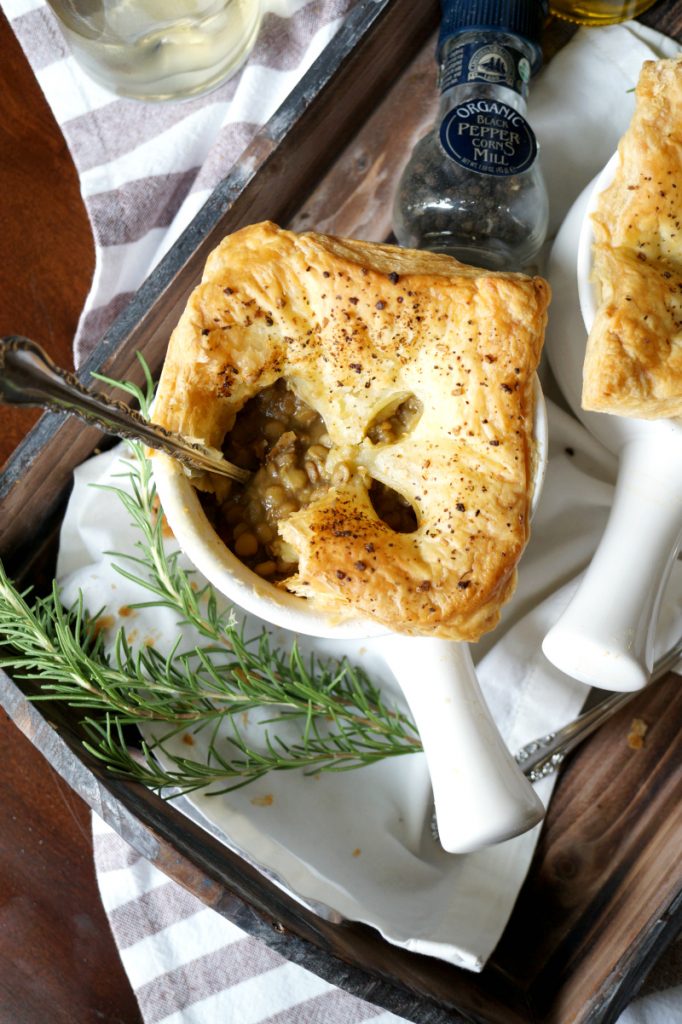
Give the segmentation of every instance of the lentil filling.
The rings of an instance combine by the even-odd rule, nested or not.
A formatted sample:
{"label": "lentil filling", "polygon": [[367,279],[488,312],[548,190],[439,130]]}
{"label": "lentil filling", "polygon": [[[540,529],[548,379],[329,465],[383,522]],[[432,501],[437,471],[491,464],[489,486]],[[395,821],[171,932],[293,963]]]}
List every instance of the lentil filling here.
{"label": "lentil filling", "polygon": [[[330,486],[341,486],[348,481],[352,468],[340,461],[331,473],[326,469],[332,443],[322,417],[296,395],[283,378],[248,401],[237,417],[233,428],[224,440],[223,451],[228,460],[251,471],[253,475],[245,485],[232,483],[227,498],[219,502],[212,494],[201,494],[202,503],[218,535],[240,560],[259,575],[277,582],[285,579],[297,570],[297,554],[278,535],[278,522],[322,497]],[[372,479],[369,489],[370,499],[377,513],[395,532],[412,532],[417,526],[416,515],[406,499],[384,484]],[[403,403],[391,413],[377,418],[367,432],[372,443],[390,443],[404,434],[421,410],[414,399]]]}
{"label": "lentil filling", "polygon": [[394,408],[389,406],[375,417],[368,429],[367,436],[372,443],[377,444],[394,443],[414,428],[423,411],[423,405],[414,395],[410,395]]}

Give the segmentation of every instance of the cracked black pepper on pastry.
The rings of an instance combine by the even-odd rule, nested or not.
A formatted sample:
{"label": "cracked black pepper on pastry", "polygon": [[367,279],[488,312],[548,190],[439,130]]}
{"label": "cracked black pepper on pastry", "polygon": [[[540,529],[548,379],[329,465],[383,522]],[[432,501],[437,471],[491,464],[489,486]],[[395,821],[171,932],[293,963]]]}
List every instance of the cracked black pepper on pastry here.
{"label": "cracked black pepper on pastry", "polygon": [[637,87],[635,114],[619,145],[618,164],[612,184],[600,194],[593,218],[595,241],[593,248],[594,279],[599,295],[598,307],[588,339],[583,374],[582,406],[589,410],[650,419],[682,416],[682,57],[644,62]]}
{"label": "cracked black pepper on pastry", "polygon": [[[447,256],[308,233],[298,235],[263,222],[230,235],[215,249],[170,341],[154,411],[157,422],[225,450],[233,461],[241,459],[257,472],[245,491],[211,477],[199,481],[215,523],[233,550],[260,574],[312,602],[333,619],[360,615],[404,633],[474,640],[496,624],[502,603],[514,592],[517,564],[527,540],[533,475],[533,378],[542,346],[550,288],[543,279],[470,268]],[[236,532],[228,520],[246,524]]]}

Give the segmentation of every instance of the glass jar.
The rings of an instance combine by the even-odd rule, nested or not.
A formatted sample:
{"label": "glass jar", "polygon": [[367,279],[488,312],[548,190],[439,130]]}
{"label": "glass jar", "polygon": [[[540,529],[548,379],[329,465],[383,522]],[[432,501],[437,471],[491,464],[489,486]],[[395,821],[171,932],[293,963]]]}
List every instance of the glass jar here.
{"label": "glass jar", "polygon": [[612,24],[635,18],[652,6],[655,0],[550,0],[550,13],[569,21],[588,26],[596,26]]}

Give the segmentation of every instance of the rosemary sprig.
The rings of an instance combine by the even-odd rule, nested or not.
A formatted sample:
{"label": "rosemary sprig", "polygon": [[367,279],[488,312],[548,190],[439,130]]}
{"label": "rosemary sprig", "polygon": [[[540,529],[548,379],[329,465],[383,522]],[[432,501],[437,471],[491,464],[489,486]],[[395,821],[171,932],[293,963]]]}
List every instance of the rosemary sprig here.
{"label": "rosemary sprig", "polygon": [[[164,608],[176,613],[179,631],[176,645],[166,655],[152,646],[131,646],[122,625],[108,646],[101,625],[106,609],[89,615],[82,597],[68,610],[63,607],[57,583],[46,597],[32,599],[16,590],[0,565],[0,633],[6,646],[0,665],[38,686],[30,699],[62,701],[84,712],[80,720],[85,746],[113,772],[170,795],[204,789],[214,794],[235,789],[274,770],[344,771],[422,749],[416,730],[407,715],[385,703],[380,691],[363,670],[342,660],[304,659],[295,641],[288,653],[275,647],[265,629],[257,637],[247,637],[232,608],[221,601],[209,585],[198,590],[190,572],[182,568],[180,554],[166,545],[149,462],[141,445],[131,444],[133,458],[125,475],[127,486],[107,487],[122,504],[139,536],[133,554],[109,553],[116,571],[150,595],[130,608]],[[132,384],[103,379],[134,396],[146,414],[153,383],[145,364],[147,394]],[[191,747],[198,732],[204,732],[204,759],[182,755],[172,741],[180,735]],[[143,730],[141,749],[129,748],[128,737],[131,725]]]}

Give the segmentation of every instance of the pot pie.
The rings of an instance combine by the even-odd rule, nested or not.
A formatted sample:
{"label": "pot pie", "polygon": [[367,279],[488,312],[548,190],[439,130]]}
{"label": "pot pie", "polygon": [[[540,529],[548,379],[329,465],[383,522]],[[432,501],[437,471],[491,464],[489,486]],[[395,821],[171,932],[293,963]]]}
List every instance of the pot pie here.
{"label": "pot pie", "polygon": [[312,603],[333,621],[360,616],[398,632],[473,641],[494,626],[515,585],[517,564],[528,538],[534,462],[534,377],[543,341],[550,287],[543,279],[479,270],[442,255],[309,233],[295,234],[264,222],[229,235],[209,256],[203,276],[171,337],[154,408],[155,422],[223,450],[228,459],[255,471],[246,486],[208,476],[195,480],[210,520],[234,553],[257,573]]}
{"label": "pot pie", "polygon": [[619,145],[619,162],[613,183],[600,195],[593,218],[595,241],[593,248],[594,278],[598,293],[598,309],[588,340],[584,365],[582,405],[585,409],[644,418],[682,416],[682,57],[644,63],[636,91],[636,111]]}

